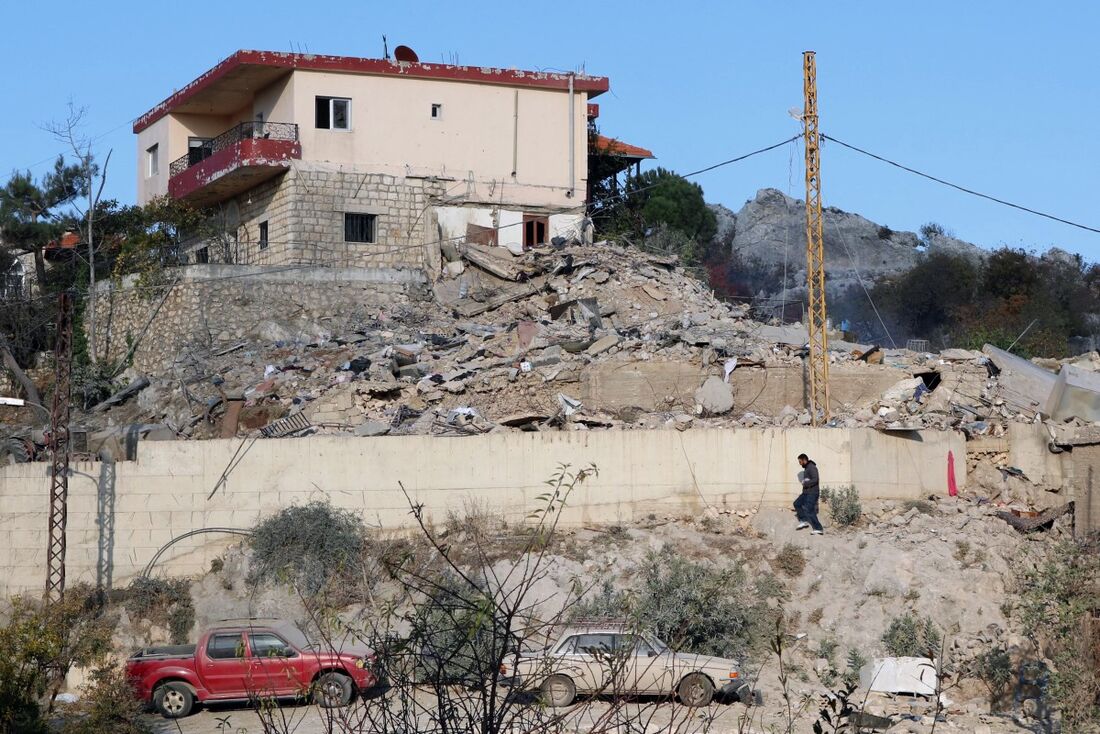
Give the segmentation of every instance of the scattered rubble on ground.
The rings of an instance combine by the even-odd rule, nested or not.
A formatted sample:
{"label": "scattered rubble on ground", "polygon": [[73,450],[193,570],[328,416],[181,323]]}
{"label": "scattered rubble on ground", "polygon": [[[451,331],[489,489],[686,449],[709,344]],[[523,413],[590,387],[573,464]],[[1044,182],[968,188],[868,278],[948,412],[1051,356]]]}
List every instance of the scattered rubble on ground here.
{"label": "scattered rubble on ground", "polygon": [[[434,285],[433,300],[396,302],[346,329],[334,322],[289,328],[276,313],[245,339],[225,339],[204,351],[187,350],[159,376],[126,374],[126,388],[78,418],[92,431],[125,432],[132,424],[161,425],[175,438],[302,435],[310,433],[466,435],[496,431],[521,431],[796,426],[813,422],[802,401],[806,332],[802,325],[758,323],[747,305],[721,302],[706,286],[679,267],[675,258],[603,241],[591,245],[559,241],[515,255],[505,248],[473,245],[447,248],[445,277]],[[951,348],[937,354],[848,343],[834,335],[830,342],[833,427],[868,426],[882,430],[957,429],[971,438],[1004,436],[1010,423],[1047,421],[1053,431],[1100,418],[1099,354],[1067,360],[1030,362],[989,346],[982,352]]]}

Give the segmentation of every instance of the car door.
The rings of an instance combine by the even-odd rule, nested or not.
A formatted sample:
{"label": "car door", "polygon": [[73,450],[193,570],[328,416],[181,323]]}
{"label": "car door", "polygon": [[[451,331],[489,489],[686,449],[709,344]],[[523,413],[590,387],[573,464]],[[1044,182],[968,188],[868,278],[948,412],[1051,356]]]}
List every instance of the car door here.
{"label": "car door", "polygon": [[609,659],[614,653],[614,634],[595,633],[574,635],[564,641],[556,651],[553,668],[550,672],[568,675],[573,681],[579,693],[605,693],[611,681],[608,674],[610,670]]}
{"label": "car door", "polygon": [[658,694],[665,693],[660,682],[665,675],[667,662],[643,636],[634,634],[617,635],[616,646],[616,663],[620,669],[621,687],[623,692],[646,694]]}
{"label": "car door", "polygon": [[276,633],[268,631],[248,632],[250,675],[250,686],[255,695],[264,696],[282,696],[293,695],[305,690],[307,681],[303,683],[304,667],[302,654]]}
{"label": "car door", "polygon": [[248,694],[249,665],[245,655],[245,646],[241,631],[234,632],[216,632],[209,635],[204,651],[201,676],[211,698],[227,699],[232,698],[246,698]]}

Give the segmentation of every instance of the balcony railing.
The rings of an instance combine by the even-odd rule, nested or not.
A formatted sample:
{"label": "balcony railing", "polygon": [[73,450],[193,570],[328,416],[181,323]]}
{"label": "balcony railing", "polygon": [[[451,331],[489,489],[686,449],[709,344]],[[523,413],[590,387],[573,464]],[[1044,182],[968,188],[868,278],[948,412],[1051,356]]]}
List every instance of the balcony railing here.
{"label": "balcony railing", "polygon": [[298,141],[298,125],[293,123],[251,121],[242,123],[201,144],[189,147],[188,154],[170,163],[169,174],[171,178],[208,158],[217,152],[230,147],[245,140],[260,139]]}

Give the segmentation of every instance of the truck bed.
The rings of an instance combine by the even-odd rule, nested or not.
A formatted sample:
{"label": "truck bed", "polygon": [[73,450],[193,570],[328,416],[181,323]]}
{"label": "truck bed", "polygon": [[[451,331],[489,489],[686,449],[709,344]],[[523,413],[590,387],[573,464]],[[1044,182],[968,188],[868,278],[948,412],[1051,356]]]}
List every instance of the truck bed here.
{"label": "truck bed", "polygon": [[191,658],[195,655],[196,645],[192,644],[188,645],[180,645],[152,646],[143,648],[136,651],[131,657],[132,660],[165,659],[174,658]]}

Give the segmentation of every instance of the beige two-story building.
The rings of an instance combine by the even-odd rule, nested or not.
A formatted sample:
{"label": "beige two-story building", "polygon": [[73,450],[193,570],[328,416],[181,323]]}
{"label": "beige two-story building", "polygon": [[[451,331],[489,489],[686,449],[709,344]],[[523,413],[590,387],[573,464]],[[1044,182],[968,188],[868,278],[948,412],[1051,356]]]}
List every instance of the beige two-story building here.
{"label": "beige two-story building", "polygon": [[518,248],[565,236],[583,235],[591,150],[604,160],[594,171],[621,170],[650,155],[646,150],[620,144],[592,146],[590,123],[599,112],[591,100],[609,89],[608,78],[587,75],[422,63],[404,46],[395,60],[239,50],[141,116],[134,125],[138,148],[138,202],[166,194],[212,210],[227,234],[218,246],[197,242],[187,255],[188,261],[272,265],[387,265],[425,267],[438,264],[440,244],[468,239]]}

